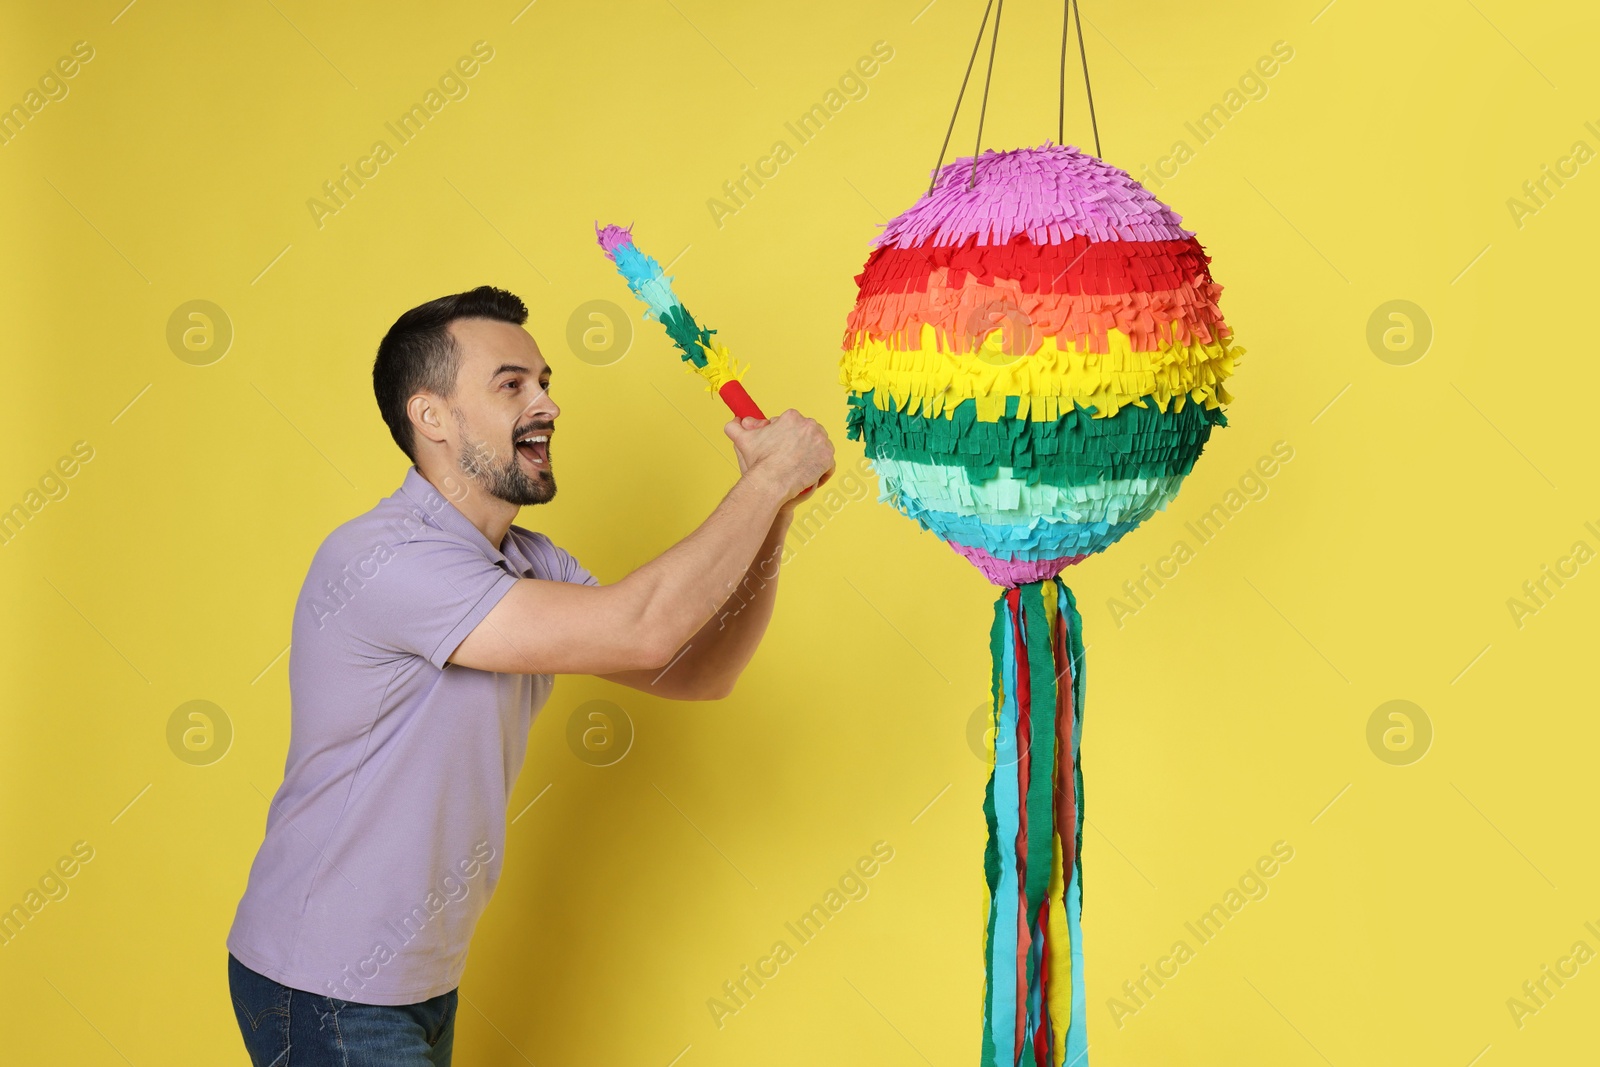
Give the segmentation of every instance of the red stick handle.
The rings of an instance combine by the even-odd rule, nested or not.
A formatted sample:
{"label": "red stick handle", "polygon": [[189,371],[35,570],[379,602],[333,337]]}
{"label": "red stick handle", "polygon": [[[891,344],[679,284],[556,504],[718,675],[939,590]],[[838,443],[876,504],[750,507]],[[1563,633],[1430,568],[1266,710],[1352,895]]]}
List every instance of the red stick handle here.
{"label": "red stick handle", "polygon": [[759,407],[748,394],[739,381],[730,379],[717,392],[736,418],[750,417],[760,419],[766,418]]}
{"label": "red stick handle", "polygon": [[[731,380],[718,389],[718,393],[736,418],[750,417],[761,419],[767,418],[737,380]],[[817,482],[809,489],[805,495],[815,490],[821,482]]]}

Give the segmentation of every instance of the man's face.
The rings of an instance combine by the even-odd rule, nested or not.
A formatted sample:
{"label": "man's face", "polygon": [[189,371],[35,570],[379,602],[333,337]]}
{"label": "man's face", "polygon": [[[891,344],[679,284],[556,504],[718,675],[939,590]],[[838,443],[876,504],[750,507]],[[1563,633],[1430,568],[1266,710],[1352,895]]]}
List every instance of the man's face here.
{"label": "man's face", "polygon": [[458,319],[449,326],[460,355],[455,391],[449,405],[458,430],[458,464],[463,474],[482,490],[498,498],[520,506],[545,503],[554,497],[556,489],[550,458],[550,442],[559,410],[548,394],[551,373],[531,335],[518,325],[489,319]]}

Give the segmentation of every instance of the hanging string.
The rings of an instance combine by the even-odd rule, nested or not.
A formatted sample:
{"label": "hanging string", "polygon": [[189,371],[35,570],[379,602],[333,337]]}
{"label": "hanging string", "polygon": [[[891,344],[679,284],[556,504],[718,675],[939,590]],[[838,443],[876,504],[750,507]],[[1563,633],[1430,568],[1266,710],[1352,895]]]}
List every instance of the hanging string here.
{"label": "hanging string", "polygon": [[949,143],[968,81],[988,20],[989,14],[994,5],[994,0],[990,0],[985,10],[978,34],[961,86],[949,126],[930,183],[928,193],[932,193]]}
{"label": "hanging string", "polygon": [[[982,135],[1004,0],[988,0],[958,94],[926,195],[934,191],[978,52],[992,11],[995,16],[995,25],[991,35],[991,49],[987,67],[972,168],[969,178],[969,189],[974,188]],[[1069,31],[1075,15],[1077,23],[1076,31],[1095,148],[1095,156],[1103,158],[1084,41],[1081,10],[1077,0],[1064,0],[1062,39],[1059,70],[1059,88],[1057,144],[1064,143],[1065,113],[1065,73]]]}
{"label": "hanging string", "polygon": [[1064,144],[1065,80],[1065,76],[1068,34],[1071,18],[1071,0],[1064,0],[1063,21],[1059,70],[1058,136],[1056,144]]}
{"label": "hanging string", "polygon": [[1004,0],[998,0],[998,6],[995,13],[995,25],[991,34],[991,50],[981,106],[971,174],[969,181],[969,190],[974,187],[981,141],[982,131],[986,110],[995,53],[1003,8]]}
{"label": "hanging string", "polygon": [[[1100,143],[1084,44],[1082,24],[1083,20],[1077,0],[1067,0],[1072,11],[1076,14],[1078,43],[1080,48],[1080,57],[1084,74],[1086,93],[1095,145],[1095,154],[1097,158],[1103,158]],[[1063,61],[1063,108],[1064,112],[1064,59]]]}

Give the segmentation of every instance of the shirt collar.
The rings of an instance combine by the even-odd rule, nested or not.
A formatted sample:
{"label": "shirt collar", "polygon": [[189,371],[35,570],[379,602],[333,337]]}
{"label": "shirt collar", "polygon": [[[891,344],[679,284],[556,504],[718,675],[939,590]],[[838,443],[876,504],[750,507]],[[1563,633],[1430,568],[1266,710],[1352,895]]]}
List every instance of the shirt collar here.
{"label": "shirt collar", "polygon": [[461,537],[482,550],[489,559],[497,564],[506,563],[508,558],[461,512],[427,480],[416,466],[412,465],[408,469],[398,491],[421,510],[425,520],[441,529]]}

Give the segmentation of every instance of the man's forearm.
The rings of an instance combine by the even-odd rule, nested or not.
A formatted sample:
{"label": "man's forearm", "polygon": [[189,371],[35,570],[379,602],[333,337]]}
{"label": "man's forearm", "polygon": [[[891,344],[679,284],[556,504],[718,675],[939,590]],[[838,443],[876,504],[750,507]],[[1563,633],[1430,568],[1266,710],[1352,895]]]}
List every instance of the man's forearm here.
{"label": "man's forearm", "polygon": [[793,517],[792,508],[784,508],[774,518],[767,536],[736,590],[719,605],[712,616],[685,645],[657,684],[667,684],[684,693],[723,695],[730,691],[762,640],[774,610],[782,552]]}
{"label": "man's forearm", "polygon": [[724,602],[717,613],[701,630],[708,634],[725,635],[728,639],[718,647],[730,652],[742,649],[744,654],[739,661],[740,669],[747,662],[761,638],[773,612],[784,544],[793,519],[793,509],[783,509],[776,515],[760,550],[752,562],[739,586]]}
{"label": "man's forearm", "polygon": [[680,647],[700,631],[741,584],[771,536],[772,527],[784,504],[781,492],[766,482],[746,476],[735,484],[713,512],[695,531],[623,580],[637,587],[641,601],[639,618],[648,633],[659,635],[672,648]]}

